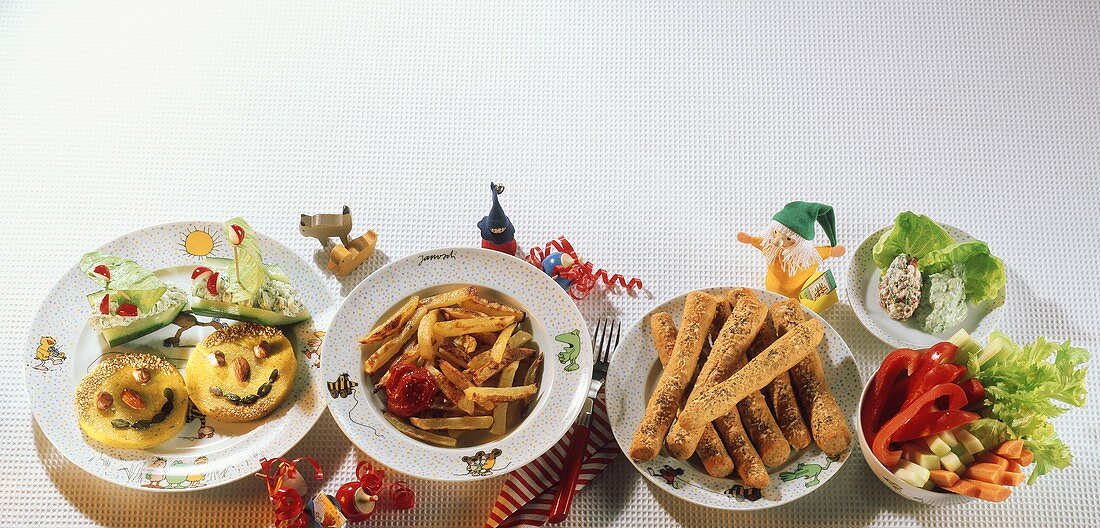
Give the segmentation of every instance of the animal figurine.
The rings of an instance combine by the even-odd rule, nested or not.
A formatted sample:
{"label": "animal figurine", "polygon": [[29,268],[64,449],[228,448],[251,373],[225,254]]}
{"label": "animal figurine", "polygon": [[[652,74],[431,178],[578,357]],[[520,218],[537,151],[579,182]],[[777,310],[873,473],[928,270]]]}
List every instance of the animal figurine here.
{"label": "animal figurine", "polygon": [[[753,246],[763,253],[767,264],[765,279],[765,288],[791,298],[797,298],[805,284],[814,277],[818,267],[823,260],[832,257],[839,257],[845,254],[845,247],[837,245],[834,213],[832,207],[818,203],[796,201],[789,203],[780,211],[773,216],[773,220],[762,236],[752,236],[744,232],[739,232],[736,237],[739,242]],[[812,243],[815,233],[815,222],[820,224],[829,241],[829,246],[816,246]]]}
{"label": "animal figurine", "polygon": [[[316,238],[329,255],[326,267],[337,276],[346,276],[358,267],[374,252],[379,236],[372,230],[353,240],[348,239],[352,226],[352,218],[350,208],[345,205],[342,214],[301,215],[299,230],[303,236]],[[341,243],[334,243],[331,237],[338,237]]]}
{"label": "animal figurine", "polygon": [[515,228],[501,207],[498,197],[504,190],[504,185],[490,184],[492,200],[493,201],[490,213],[481,219],[477,224],[482,238],[482,248],[489,249],[515,256],[518,249],[518,245],[515,239]]}
{"label": "animal figurine", "polygon": [[341,214],[332,214],[300,215],[300,233],[304,236],[316,238],[323,247],[327,245],[332,237],[338,237],[345,246],[349,244],[348,236],[351,231],[353,223],[350,208],[345,204]]}

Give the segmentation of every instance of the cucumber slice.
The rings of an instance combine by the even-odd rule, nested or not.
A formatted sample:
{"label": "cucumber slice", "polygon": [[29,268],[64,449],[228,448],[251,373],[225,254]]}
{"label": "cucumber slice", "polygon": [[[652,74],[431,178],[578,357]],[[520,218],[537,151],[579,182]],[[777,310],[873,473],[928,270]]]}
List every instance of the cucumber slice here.
{"label": "cucumber slice", "polygon": [[964,464],[954,452],[949,451],[948,453],[940,456],[940,462],[944,469],[961,475],[965,468]]}
{"label": "cucumber slice", "polygon": [[930,471],[926,468],[906,460],[903,460],[899,462],[898,468],[907,470],[914,475],[919,483],[914,483],[915,486],[920,487],[930,479]]}
{"label": "cucumber slice", "polygon": [[197,298],[192,298],[191,305],[191,311],[196,314],[242,321],[252,322],[268,326],[287,326],[308,320],[312,317],[304,307],[298,316],[290,317],[268,310]]}
{"label": "cucumber slice", "polygon": [[938,435],[946,444],[952,448],[954,448],[959,444],[957,439],[951,430],[947,430],[942,432]]}
{"label": "cucumber slice", "polygon": [[110,347],[115,347],[156,331],[172,323],[176,316],[186,307],[187,303],[181,302],[176,306],[157,314],[142,318],[126,326],[108,328],[99,333]]}
{"label": "cucumber slice", "polygon": [[903,451],[905,459],[915,463],[929,470],[936,470],[940,469],[940,458],[935,454],[924,444],[912,443],[907,443],[903,445]]}
{"label": "cucumber slice", "polygon": [[[207,257],[204,262],[208,267],[216,271],[222,271],[226,270],[233,264],[233,260],[229,258],[217,257]],[[291,282],[284,272],[279,266],[271,264],[264,264],[264,268],[269,278],[275,281],[291,284]]]}
{"label": "cucumber slice", "polygon": [[967,430],[961,428],[954,431],[959,443],[964,446],[970,455],[976,455],[984,450],[985,448],[979,439]]}
{"label": "cucumber slice", "polygon": [[937,435],[932,435],[923,439],[931,451],[935,454],[941,457],[951,452],[951,446],[948,444]]}

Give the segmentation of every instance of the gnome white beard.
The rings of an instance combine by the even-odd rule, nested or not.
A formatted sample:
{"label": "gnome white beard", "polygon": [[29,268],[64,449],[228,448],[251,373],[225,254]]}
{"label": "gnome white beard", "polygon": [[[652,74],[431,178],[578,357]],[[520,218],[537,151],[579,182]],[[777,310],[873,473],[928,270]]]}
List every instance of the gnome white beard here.
{"label": "gnome white beard", "polygon": [[[792,230],[777,221],[773,221],[762,237],[761,248],[769,264],[780,260],[782,269],[787,273],[793,275],[804,269],[820,264],[823,260],[812,242],[803,238]],[[793,246],[784,248],[778,240],[779,235],[785,235],[796,242]]]}

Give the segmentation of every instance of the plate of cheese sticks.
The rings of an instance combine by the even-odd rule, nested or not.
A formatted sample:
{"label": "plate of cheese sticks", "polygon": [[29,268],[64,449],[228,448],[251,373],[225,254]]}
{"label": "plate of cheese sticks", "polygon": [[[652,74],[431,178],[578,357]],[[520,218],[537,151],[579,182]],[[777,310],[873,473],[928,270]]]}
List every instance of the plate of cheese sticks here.
{"label": "plate of cheese sticks", "polygon": [[817,490],[838,471],[852,451],[861,379],[849,348],[829,324],[795,300],[762,290],[734,287],[717,287],[685,293],[660,304],[635,324],[625,334],[612,359],[606,385],[607,409],[616,440],[640,473],[658,487],[679,498],[708,507],[730,510],[764,509],[784,504]]}

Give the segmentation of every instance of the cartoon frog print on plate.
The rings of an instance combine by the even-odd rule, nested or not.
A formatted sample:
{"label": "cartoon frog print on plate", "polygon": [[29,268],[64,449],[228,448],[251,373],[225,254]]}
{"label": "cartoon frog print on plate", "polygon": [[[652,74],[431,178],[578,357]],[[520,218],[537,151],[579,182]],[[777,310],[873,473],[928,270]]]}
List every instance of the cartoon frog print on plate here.
{"label": "cartoon frog print on plate", "polygon": [[564,349],[558,353],[558,359],[560,363],[564,365],[564,371],[569,372],[575,371],[579,369],[579,365],[577,362],[580,352],[580,333],[578,328],[558,335],[554,339],[566,345]]}
{"label": "cartoon frog print on plate", "polygon": [[298,364],[292,345],[279,329],[252,323],[238,323],[219,330],[206,337],[190,354],[185,371],[185,377],[191,398],[198,410],[211,419],[230,422],[248,422],[263,418],[278,408],[292,388]]}
{"label": "cartoon frog print on plate", "polygon": [[476,452],[473,456],[464,456],[460,459],[467,464],[467,474],[475,476],[487,476],[492,474],[493,470],[496,466],[496,459],[502,454],[501,450],[493,448],[490,452],[480,451]]}
{"label": "cartoon frog print on plate", "polygon": [[57,346],[56,339],[50,336],[42,336],[36,349],[35,354],[35,360],[39,363],[31,368],[43,372],[52,370],[47,366],[47,362],[54,366],[62,364],[66,358],[65,354],[60,351]]}
{"label": "cartoon frog print on plate", "polygon": [[800,462],[794,471],[787,471],[780,473],[780,479],[785,482],[801,478],[806,480],[805,486],[810,487],[817,486],[820,482],[818,476],[832,465],[832,463],[838,461],[838,458],[827,457],[825,466],[814,463],[808,464]]}

